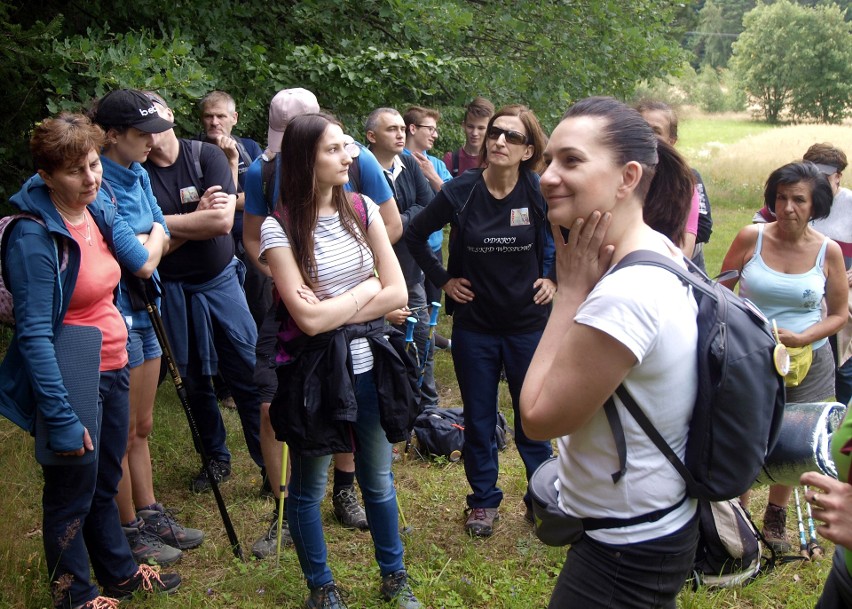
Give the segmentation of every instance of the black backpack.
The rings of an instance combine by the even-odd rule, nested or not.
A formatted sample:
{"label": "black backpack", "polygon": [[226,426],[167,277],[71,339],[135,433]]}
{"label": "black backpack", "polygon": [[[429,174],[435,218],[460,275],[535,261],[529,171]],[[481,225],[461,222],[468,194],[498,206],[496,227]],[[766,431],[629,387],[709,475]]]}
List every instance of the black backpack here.
{"label": "black backpack", "polygon": [[[462,408],[451,408],[427,407],[416,419],[413,426],[413,432],[415,440],[414,447],[421,457],[432,456],[443,456],[452,461],[458,461],[462,456],[464,445],[464,420]],[[503,414],[498,411],[498,419],[495,432],[498,450],[506,449],[508,436],[507,427],[507,422]]]}
{"label": "black backpack", "polygon": [[[636,264],[656,266],[672,271],[686,286],[691,286],[698,305],[698,393],[689,428],[684,462],[679,459],[622,384],[617,388],[616,393],[628,411],[686,481],[687,496],[712,501],[721,501],[738,497],[752,486],[779,434],[785,403],[784,382],[774,366],[773,353],[776,343],[767,320],[754,305],[713,280],[688,261],[691,271],[684,270],[663,254],[642,250],[629,254],[616,265],[612,272]],[[621,469],[612,476],[616,482],[627,469],[625,439],[614,401],[610,398],[604,408],[615,438]]]}

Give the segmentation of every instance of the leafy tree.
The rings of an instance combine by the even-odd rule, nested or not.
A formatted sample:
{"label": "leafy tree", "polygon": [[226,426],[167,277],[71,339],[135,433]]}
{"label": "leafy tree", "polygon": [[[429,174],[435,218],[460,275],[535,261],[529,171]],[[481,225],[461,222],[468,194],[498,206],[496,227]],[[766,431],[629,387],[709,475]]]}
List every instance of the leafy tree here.
{"label": "leafy tree", "polygon": [[744,17],[744,32],[733,46],[732,66],[747,92],[759,106],[766,120],[773,123],[778,121],[783,110],[789,109],[794,118],[809,118],[838,123],[848,113],[848,101],[852,84],[852,33],[839,8],[835,5],[810,8],[793,4],[785,0],[769,5],[759,5]]}
{"label": "leafy tree", "polygon": [[[440,108],[449,122],[460,121],[462,105],[480,93],[498,104],[518,102],[529,104],[550,127],[570,101],[593,93],[628,97],[640,79],[678,70],[684,55],[676,42],[684,23],[684,9],[667,0],[599,0],[595,2],[496,0],[249,0],[218,0],[200,7],[193,1],[117,0],[32,0],[26,11],[6,0],[0,0],[0,20],[22,33],[43,34],[27,41],[32,61],[14,48],[24,40],[12,39],[4,74],[20,89],[32,92],[15,96],[16,108],[27,108],[12,122],[21,141],[35,120],[59,109],[77,108],[114,87],[156,88],[174,105],[180,132],[188,135],[198,131],[196,100],[211,88],[225,89],[235,97],[240,113],[239,133],[261,140],[265,136],[268,101],[283,87],[303,86],[315,91],[322,105],[340,116],[354,135],[368,112],[380,105],[401,106],[418,103]],[[18,179],[0,182],[0,195],[17,188],[26,167],[17,156],[5,156],[0,147],[0,162],[18,168]]]}

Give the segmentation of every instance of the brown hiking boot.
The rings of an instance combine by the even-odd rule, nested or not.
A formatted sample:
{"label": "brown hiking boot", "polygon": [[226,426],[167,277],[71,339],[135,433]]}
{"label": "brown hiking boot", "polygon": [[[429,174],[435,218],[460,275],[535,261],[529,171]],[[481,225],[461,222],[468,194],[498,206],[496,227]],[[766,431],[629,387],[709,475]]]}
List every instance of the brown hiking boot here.
{"label": "brown hiking boot", "polygon": [[494,522],[499,519],[498,508],[470,508],[468,517],[463,528],[472,536],[479,537],[488,537],[492,535]]}
{"label": "brown hiking boot", "polygon": [[786,507],[779,506],[769,503],[764,514],[762,534],[765,538],[767,543],[775,552],[781,553],[790,552],[791,546],[787,538],[786,521],[787,511]]}

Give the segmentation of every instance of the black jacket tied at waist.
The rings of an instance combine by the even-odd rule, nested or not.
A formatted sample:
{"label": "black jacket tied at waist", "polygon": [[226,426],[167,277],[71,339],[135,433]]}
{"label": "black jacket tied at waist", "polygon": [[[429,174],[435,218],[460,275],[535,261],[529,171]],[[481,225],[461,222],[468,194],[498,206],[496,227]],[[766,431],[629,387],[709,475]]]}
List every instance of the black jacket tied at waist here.
{"label": "black jacket tied at waist", "polygon": [[357,450],[351,426],[357,419],[358,408],[355,396],[355,383],[349,346],[352,339],[364,337],[369,341],[374,360],[373,369],[381,424],[390,443],[396,443],[407,439],[414,420],[419,413],[417,380],[415,366],[405,349],[403,333],[389,326],[381,318],[371,322],[349,325],[311,337],[303,335],[287,344],[285,349],[295,357],[292,361],[277,368],[278,390],[270,406],[270,418],[277,439],[286,442],[291,450],[305,456],[318,456]]}

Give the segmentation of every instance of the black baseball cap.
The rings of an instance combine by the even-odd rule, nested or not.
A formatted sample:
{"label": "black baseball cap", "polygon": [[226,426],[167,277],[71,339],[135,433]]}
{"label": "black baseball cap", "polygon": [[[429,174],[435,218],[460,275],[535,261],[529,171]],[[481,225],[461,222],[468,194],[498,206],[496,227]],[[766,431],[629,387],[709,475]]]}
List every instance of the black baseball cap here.
{"label": "black baseball cap", "polygon": [[95,122],[104,127],[134,127],[145,133],[161,133],[174,127],[173,123],[159,116],[153,101],[140,91],[131,89],[121,89],[110,92],[99,100],[95,114]]}

